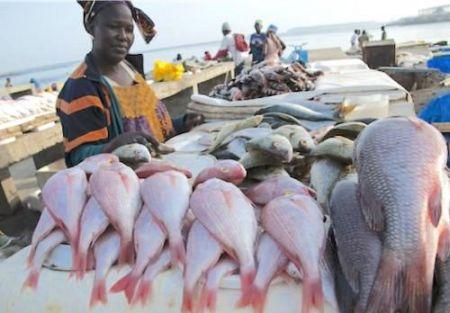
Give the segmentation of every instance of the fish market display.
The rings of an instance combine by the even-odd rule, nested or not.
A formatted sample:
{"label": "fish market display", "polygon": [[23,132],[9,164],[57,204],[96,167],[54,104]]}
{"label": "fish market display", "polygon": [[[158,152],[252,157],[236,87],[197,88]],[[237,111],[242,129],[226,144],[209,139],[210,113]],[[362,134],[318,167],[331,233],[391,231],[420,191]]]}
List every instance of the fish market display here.
{"label": "fish market display", "polygon": [[314,82],[323,72],[312,72],[307,70],[300,63],[294,63],[288,66],[279,65],[275,67],[269,66],[255,67],[248,72],[244,72],[226,84],[216,86],[210,93],[211,97],[234,101],[258,98],[282,94],[290,92],[309,91],[315,88]]}
{"label": "fish market display", "polygon": [[431,311],[432,286],[436,255],[446,260],[448,253],[448,223],[449,199],[448,178],[445,171],[447,152],[446,144],[442,136],[435,128],[416,118],[388,118],[373,123],[364,130],[358,139],[355,151],[355,156],[362,212],[370,229],[381,233],[383,238],[381,259],[368,303],[367,312],[394,312],[398,310],[427,313]]}

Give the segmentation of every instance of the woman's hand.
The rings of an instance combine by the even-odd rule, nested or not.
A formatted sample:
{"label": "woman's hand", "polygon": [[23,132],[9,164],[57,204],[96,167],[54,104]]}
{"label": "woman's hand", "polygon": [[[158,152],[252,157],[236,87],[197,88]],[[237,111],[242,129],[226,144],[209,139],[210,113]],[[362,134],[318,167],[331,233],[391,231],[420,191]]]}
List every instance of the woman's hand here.
{"label": "woman's hand", "polygon": [[191,129],[204,123],[204,117],[202,114],[196,113],[187,113],[184,117],[184,124],[186,131],[190,131]]}
{"label": "woman's hand", "polygon": [[120,135],[115,138],[104,146],[103,151],[105,153],[110,153],[122,146],[130,144],[137,143],[148,146],[149,142],[152,146],[158,147],[159,143],[155,138],[150,135],[143,132],[128,132]]}

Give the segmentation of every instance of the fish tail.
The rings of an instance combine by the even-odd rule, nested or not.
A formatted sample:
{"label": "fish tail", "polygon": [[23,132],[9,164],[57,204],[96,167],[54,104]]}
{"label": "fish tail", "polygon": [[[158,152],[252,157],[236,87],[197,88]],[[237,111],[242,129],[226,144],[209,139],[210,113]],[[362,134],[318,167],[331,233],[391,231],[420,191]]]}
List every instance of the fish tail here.
{"label": "fish tail", "polygon": [[248,300],[250,300],[249,301],[253,308],[255,313],[263,313],[264,311],[265,303],[268,289],[267,287],[263,288],[259,288],[259,287],[253,285],[252,292]]}
{"label": "fish tail", "polygon": [[183,294],[183,301],[182,308],[182,312],[192,312],[193,310],[193,296],[192,292],[185,290]]}
{"label": "fish tail", "polygon": [[403,262],[389,249],[384,249],[378,269],[377,275],[374,282],[367,306],[367,313],[374,313],[383,312],[390,313],[394,312],[402,300],[403,294],[403,281],[402,279],[404,268]]}
{"label": "fish tail", "polygon": [[248,270],[241,269],[240,279],[241,283],[241,290],[242,294],[240,299],[237,303],[238,307],[243,306],[247,305],[251,303],[251,297],[253,289],[252,287],[254,279],[256,275],[256,269],[252,268]]}
{"label": "fish tail", "polygon": [[84,276],[87,268],[88,258],[88,257],[87,253],[83,253],[79,251],[78,252],[78,256],[75,261],[74,269],[72,269],[76,271],[76,275],[77,279],[81,280]]}
{"label": "fish tail", "polygon": [[34,257],[35,255],[36,249],[36,245],[31,245],[29,253],[27,259],[27,268],[30,268],[33,262]]}
{"label": "fish tail", "polygon": [[133,242],[134,241],[131,240],[127,241],[121,241],[121,245],[119,257],[119,262],[118,260],[119,265],[123,265],[128,263],[132,263],[134,260],[135,254]]}
{"label": "fish tail", "polygon": [[92,290],[90,302],[90,306],[91,308],[100,303],[106,304],[107,302],[106,287],[104,278],[96,283],[95,284]]}
{"label": "fish tail", "polygon": [[132,301],[132,304],[136,304],[140,300],[141,304],[145,306],[150,298],[152,293],[152,282],[150,281],[141,281],[141,282]]}
{"label": "fish tail", "polygon": [[306,278],[303,283],[302,296],[302,313],[307,313],[312,311],[312,308],[316,308],[320,312],[324,312],[324,300],[321,277],[317,279],[313,279],[313,280]]}
{"label": "fish tail", "polygon": [[32,269],[26,279],[23,285],[23,289],[29,288],[33,290],[36,290],[38,283],[40,274],[39,271],[34,270]]}
{"label": "fish tail", "polygon": [[185,246],[182,238],[180,236],[180,238],[171,242],[170,243],[170,249],[172,262],[172,266],[175,268],[178,263],[183,265],[185,264],[186,256]]}
{"label": "fish tail", "polygon": [[[408,312],[413,313],[424,313],[431,312],[432,301],[432,288],[433,282],[435,257],[428,258],[424,255],[419,257],[415,257],[412,264],[408,265],[408,267],[404,269],[405,274],[404,297],[405,302],[401,307],[406,307]],[[431,260],[431,263],[427,260]]]}

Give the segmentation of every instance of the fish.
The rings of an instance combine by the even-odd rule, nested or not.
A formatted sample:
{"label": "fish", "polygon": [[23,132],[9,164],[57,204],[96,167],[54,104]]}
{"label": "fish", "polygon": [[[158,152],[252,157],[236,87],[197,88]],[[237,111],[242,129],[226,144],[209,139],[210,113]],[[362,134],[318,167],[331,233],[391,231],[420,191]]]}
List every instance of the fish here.
{"label": "fish", "polygon": [[131,303],[137,285],[140,278],[148,264],[160,254],[163,248],[166,239],[166,235],[151,214],[149,209],[143,208],[136,222],[134,229],[134,243],[136,254],[136,260],[132,270],[111,287],[111,292],[117,293],[124,290],[128,303]]}
{"label": "fish", "polygon": [[185,265],[185,251],[184,240],[181,232],[181,228],[183,219],[186,214],[189,207],[189,200],[191,193],[191,187],[186,176],[178,171],[169,171],[157,173],[144,180],[141,187],[141,195],[147,207],[156,219],[162,228],[168,235],[169,244],[172,255],[172,262],[174,266],[178,263]]}
{"label": "fish", "polygon": [[358,192],[364,219],[371,229],[382,234],[382,254],[376,276],[367,306],[367,312],[393,312],[397,310],[426,313],[431,311],[431,296],[436,254],[442,258],[448,256],[449,232],[443,225],[448,224],[449,196],[448,179],[445,169],[447,158],[447,148],[443,136],[432,126],[414,117],[408,118],[385,118],[371,124],[359,135],[355,149],[355,160],[358,177]]}
{"label": "fish", "polygon": [[[274,113],[266,113],[262,115],[264,117],[263,122],[268,124],[272,127],[270,128],[276,129],[283,126],[289,125],[293,125],[304,126],[301,121],[290,115],[282,113],[276,112],[272,112]],[[309,130],[306,126],[305,128]]]}
{"label": "fish", "polygon": [[239,162],[232,160],[222,160],[217,162],[211,167],[205,169],[200,172],[196,178],[193,185],[194,187],[212,178],[217,178],[222,180],[228,182],[238,185],[243,182],[247,174],[246,170]]}
{"label": "fish", "polygon": [[258,126],[262,122],[263,118],[262,116],[256,115],[243,120],[232,123],[226,125],[222,128],[220,130],[216,136],[212,144],[207,150],[208,154],[214,152],[223,142],[228,136],[237,131],[248,128]]}
{"label": "fish", "polygon": [[81,279],[83,277],[87,267],[89,250],[101,234],[105,231],[109,224],[109,219],[93,196],[88,201],[84,209],[80,222],[80,234],[77,251],[78,254],[75,258],[74,270],[77,270],[77,277]]}
{"label": "fish", "polygon": [[238,265],[235,261],[227,257],[221,260],[213,267],[208,271],[207,275],[206,282],[201,292],[199,308],[199,312],[202,312],[209,308],[209,312],[215,312],[217,303],[217,295],[219,290],[220,284],[223,278],[232,274],[237,271]]}
{"label": "fish", "polygon": [[42,194],[43,200],[48,211],[58,227],[64,231],[70,243],[72,252],[73,264],[76,264],[75,258],[78,254],[77,250],[80,230],[80,219],[87,200],[87,195],[88,183],[85,172],[79,168],[70,168],[59,172],[52,176],[43,187]]}
{"label": "fish", "polygon": [[76,167],[80,168],[84,171],[89,175],[92,174],[100,168],[105,167],[107,167],[112,164],[115,163],[119,162],[119,158],[116,155],[107,153],[102,153],[104,154],[98,154],[87,158],[77,165]]}
{"label": "fish", "polygon": [[152,263],[147,266],[144,273],[139,282],[139,285],[136,291],[136,293],[131,303],[131,304],[135,304],[140,301],[142,305],[146,305],[151,297],[152,291],[152,286],[153,282],[158,274],[170,268],[171,260],[171,253],[169,249],[164,249],[155,262]]}
{"label": "fish", "polygon": [[100,303],[107,304],[106,283],[106,278],[111,268],[119,257],[120,251],[120,246],[121,238],[118,232],[111,229],[110,230],[102,234],[94,245],[95,272],[93,288],[91,292],[90,303],[91,308]]}
{"label": "fish", "polygon": [[162,172],[171,171],[177,171],[184,174],[187,178],[192,178],[192,172],[187,169],[162,161],[153,159],[152,161],[142,165],[135,171],[138,177],[142,179],[148,178],[154,174]]}
{"label": "fish", "polygon": [[435,278],[436,276],[437,293],[435,303],[433,307],[433,313],[443,313],[450,312],[450,258],[445,261],[441,261],[438,257],[436,260]]}
{"label": "fish", "polygon": [[257,167],[273,165],[281,165],[283,164],[281,160],[277,160],[270,156],[259,152],[254,151],[250,151],[245,154],[239,161],[243,166],[246,170]]}
{"label": "fish", "polygon": [[149,162],[151,161],[151,156],[150,152],[146,146],[138,143],[132,143],[134,144],[125,145],[118,148],[111,153],[115,155],[119,158],[119,160],[122,162],[134,164],[138,163]]}
{"label": "fish", "polygon": [[299,152],[307,154],[312,151],[315,146],[315,144],[311,136],[305,128],[301,126],[297,125],[287,125],[277,128],[273,133],[283,136],[289,140],[294,150]]}
{"label": "fish", "polygon": [[134,260],[133,231],[134,225],[142,206],[142,201],[140,195],[140,183],[138,178],[131,168],[119,163],[118,167],[111,167],[107,169],[101,169],[97,171],[91,176],[90,183],[90,188],[92,195],[97,201],[112,225],[120,235],[121,239],[120,247],[119,264],[129,263]]}
{"label": "fish", "polygon": [[339,124],[330,129],[323,137],[321,140],[322,141],[338,136],[347,138],[351,140],[355,140],[358,136],[367,126],[367,125],[361,122],[348,122],[340,124]]}
{"label": "fish", "polygon": [[317,200],[320,205],[323,209],[325,213],[328,213],[328,201],[335,184],[343,174],[346,168],[340,163],[336,161],[329,159],[322,159],[314,162],[311,167],[310,172],[310,184],[311,188],[315,191]]}
{"label": "fish", "polygon": [[41,268],[45,261],[52,251],[60,244],[67,240],[67,237],[63,231],[59,229],[55,229],[48,235],[37,244],[35,254],[29,267],[29,272],[27,277],[23,285],[23,289],[29,288],[33,290],[37,289]]}
{"label": "fish", "polygon": [[288,139],[280,135],[274,134],[262,137],[258,137],[251,140],[246,144],[247,151],[259,152],[271,157],[279,160],[284,163],[288,163],[292,161],[293,155],[293,148],[291,144]]}
{"label": "fish", "polygon": [[254,115],[261,115],[266,113],[270,113],[274,112],[287,114],[295,118],[304,120],[315,121],[333,121],[334,117],[330,114],[323,113],[315,111],[297,104],[287,103],[279,103],[279,104],[267,106],[257,111]]}
{"label": "fish", "polygon": [[244,298],[249,295],[250,287],[256,272],[254,253],[254,244],[256,239],[257,229],[257,223],[255,213],[251,203],[235,185],[214,178],[198,186],[193,193],[190,200],[190,207],[196,217],[209,232],[219,241],[226,252],[235,259],[239,261],[240,267],[241,290]]}
{"label": "fish", "polygon": [[230,135],[223,141],[222,146],[227,145],[233,141],[237,139],[245,139],[246,141],[259,137],[266,136],[272,133],[272,130],[269,125],[269,127],[262,127],[262,123],[258,127],[246,128],[235,132]]}
{"label": "fish", "polygon": [[51,233],[54,228],[56,227],[56,223],[46,208],[44,208],[42,212],[39,220],[33,233],[32,238],[30,249],[27,261],[28,266],[31,266],[36,250],[36,248],[40,241],[44,239],[47,235]]}
{"label": "fish", "polygon": [[271,178],[280,176],[285,177],[289,177],[289,175],[283,166],[266,166],[262,167],[253,168],[247,173],[247,177],[258,181],[264,181]]}
{"label": "fish", "polygon": [[[260,239],[256,255],[256,258],[258,262],[258,270],[252,285],[252,292],[249,305],[250,303],[252,305],[256,313],[262,313],[264,310],[267,294],[271,281],[278,275],[284,271],[290,261],[277,244],[267,233],[263,233]],[[241,303],[242,306],[246,306],[248,303]]]}
{"label": "fish", "polygon": [[332,193],[330,201],[330,215],[337,245],[337,251],[340,264],[346,279],[350,285],[354,293],[358,294],[358,299],[353,312],[365,312],[368,300],[377,271],[382,249],[381,241],[377,233],[370,229],[367,225],[362,214],[357,193],[358,188],[356,175],[340,181],[336,185]]}
{"label": "fish", "polygon": [[184,273],[183,312],[191,312],[194,308],[193,304],[194,293],[197,285],[202,276],[204,276],[208,270],[216,264],[223,252],[223,250],[220,244],[205,228],[199,221],[195,221],[190,230],[187,245],[187,250],[186,265]]}
{"label": "fish", "polygon": [[255,204],[264,206],[274,199],[283,196],[294,194],[298,194],[305,195],[314,196],[315,194],[314,190],[295,179],[291,177],[279,176],[281,177],[276,177],[270,178],[252,187],[245,191],[245,195]]}
{"label": "fish", "polygon": [[344,137],[337,136],[337,137],[330,138],[320,143],[311,151],[310,155],[317,157],[324,157],[333,159],[342,163],[346,165],[352,164],[353,158],[354,142],[351,140]]}
{"label": "fish", "polygon": [[305,313],[309,312],[314,308],[323,313],[324,301],[320,268],[320,263],[323,257],[323,253],[325,246],[325,230],[322,213],[314,199],[310,196],[298,195],[291,195],[277,198],[268,203],[263,209],[262,214],[262,225],[265,230],[280,246],[289,258],[303,274],[302,305],[302,312]]}

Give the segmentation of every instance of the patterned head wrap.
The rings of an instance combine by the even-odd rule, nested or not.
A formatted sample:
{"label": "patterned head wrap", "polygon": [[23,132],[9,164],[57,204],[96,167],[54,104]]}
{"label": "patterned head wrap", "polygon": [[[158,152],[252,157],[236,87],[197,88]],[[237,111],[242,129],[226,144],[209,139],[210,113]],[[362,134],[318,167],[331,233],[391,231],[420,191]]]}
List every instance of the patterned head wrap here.
{"label": "patterned head wrap", "polygon": [[151,18],[147,15],[141,10],[133,6],[132,1],[118,0],[97,0],[85,1],[77,0],[78,4],[80,4],[83,9],[83,21],[85,29],[89,32],[87,25],[91,23],[101,10],[110,5],[115,4],[124,4],[128,6],[132,12],[132,16],[134,21],[138,27],[141,34],[146,43],[150,42],[156,34],[155,25]]}

